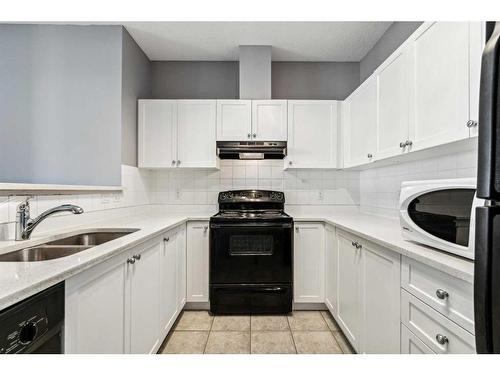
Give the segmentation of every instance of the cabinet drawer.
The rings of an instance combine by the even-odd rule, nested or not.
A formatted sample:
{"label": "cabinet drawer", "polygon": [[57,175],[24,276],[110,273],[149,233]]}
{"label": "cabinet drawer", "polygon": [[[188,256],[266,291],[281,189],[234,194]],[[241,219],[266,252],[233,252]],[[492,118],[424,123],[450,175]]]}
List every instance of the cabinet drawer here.
{"label": "cabinet drawer", "polygon": [[403,354],[436,354],[425,344],[412,332],[403,324],[401,324],[401,341],[400,346],[401,344],[400,353]]}
{"label": "cabinet drawer", "polygon": [[460,279],[458,279],[438,270],[408,258],[404,257],[403,260],[401,282],[404,289],[420,299],[439,312],[455,322],[460,326],[472,333],[474,332],[473,288],[472,284]]}
{"label": "cabinet drawer", "polygon": [[[402,323],[412,331],[415,335],[435,353],[452,354],[462,354],[475,353],[475,340],[474,336],[424,303],[414,296],[402,289],[401,292],[401,317]],[[438,343],[438,335],[442,335],[447,342]]]}

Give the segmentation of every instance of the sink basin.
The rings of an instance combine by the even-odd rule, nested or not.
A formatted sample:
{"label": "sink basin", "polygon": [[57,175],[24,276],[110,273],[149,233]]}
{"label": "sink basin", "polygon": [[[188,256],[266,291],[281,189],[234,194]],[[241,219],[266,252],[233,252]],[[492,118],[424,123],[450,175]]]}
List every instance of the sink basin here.
{"label": "sink basin", "polygon": [[139,229],[118,229],[120,230],[98,231],[94,231],[71,236],[39,245],[7,253],[0,255],[0,262],[34,262],[55,259],[68,256],[86,250],[90,248],[113,240],[137,231]]}

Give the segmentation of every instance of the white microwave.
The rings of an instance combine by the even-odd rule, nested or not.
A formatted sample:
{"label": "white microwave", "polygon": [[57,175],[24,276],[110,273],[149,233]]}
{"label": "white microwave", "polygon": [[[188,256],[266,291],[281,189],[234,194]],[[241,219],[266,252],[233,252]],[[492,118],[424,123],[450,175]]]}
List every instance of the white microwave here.
{"label": "white microwave", "polygon": [[403,238],[470,259],[474,259],[475,213],[477,207],[485,204],[484,200],[476,198],[476,178],[463,178],[459,179],[450,179],[402,182],[400,198],[400,222]]}

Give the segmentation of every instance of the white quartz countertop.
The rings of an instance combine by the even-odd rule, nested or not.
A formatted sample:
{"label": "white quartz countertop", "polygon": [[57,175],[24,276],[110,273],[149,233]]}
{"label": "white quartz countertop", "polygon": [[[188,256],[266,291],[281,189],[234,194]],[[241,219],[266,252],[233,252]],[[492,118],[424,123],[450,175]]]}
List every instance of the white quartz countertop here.
{"label": "white quartz countertop", "polygon": [[[98,222],[69,230],[63,230],[38,236],[34,233],[31,240],[22,242],[8,241],[0,241],[0,254],[35,245],[91,230],[118,228],[135,228],[140,230],[120,238],[67,257],[40,262],[0,262],[0,310],[89,268],[179,225],[192,220],[209,220],[209,215],[154,213],[148,213],[122,218]],[[404,240],[401,235],[398,221],[372,215],[359,213],[337,213],[330,215],[297,215],[293,217],[296,222],[302,221],[325,222],[364,238],[385,247],[469,282],[473,282],[473,262]]]}

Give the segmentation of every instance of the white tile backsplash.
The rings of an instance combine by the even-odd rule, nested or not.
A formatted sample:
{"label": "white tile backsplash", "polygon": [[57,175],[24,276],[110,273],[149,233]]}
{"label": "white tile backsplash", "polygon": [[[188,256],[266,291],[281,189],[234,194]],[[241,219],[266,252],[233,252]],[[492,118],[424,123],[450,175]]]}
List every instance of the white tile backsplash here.
{"label": "white tile backsplash", "polygon": [[[151,202],[155,204],[176,204],[187,205],[198,204],[213,205],[217,204],[217,193],[220,191],[236,189],[263,189],[285,191],[287,204],[303,205],[359,205],[359,172],[352,172],[329,170],[301,171],[283,171],[283,160],[220,160],[220,171],[158,170],[152,171],[154,189]],[[179,194],[171,194],[172,190]]]}
{"label": "white tile backsplash", "polygon": [[[74,226],[91,219],[94,221],[99,220],[101,216],[108,216],[112,214],[108,211],[120,211],[123,215],[124,209],[144,206],[150,204],[150,196],[153,189],[153,182],[157,182],[157,178],[153,180],[151,171],[129,166],[122,165],[122,182],[123,190],[119,192],[92,194],[66,195],[43,195],[33,196],[30,201],[31,215],[35,217],[44,211],[59,205],[68,203],[80,206],[85,210],[83,215],[74,215],[70,213],[61,213],[51,216],[37,227],[36,233]],[[17,205],[27,198],[25,196],[0,197],[0,240],[14,239],[16,211]]]}
{"label": "white tile backsplash", "polygon": [[438,179],[476,177],[477,163],[477,150],[475,149],[458,153],[413,161],[400,163],[382,167],[365,170],[360,172],[360,210],[363,212],[393,217],[399,216],[399,198],[401,186],[401,182],[415,180]]}

